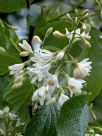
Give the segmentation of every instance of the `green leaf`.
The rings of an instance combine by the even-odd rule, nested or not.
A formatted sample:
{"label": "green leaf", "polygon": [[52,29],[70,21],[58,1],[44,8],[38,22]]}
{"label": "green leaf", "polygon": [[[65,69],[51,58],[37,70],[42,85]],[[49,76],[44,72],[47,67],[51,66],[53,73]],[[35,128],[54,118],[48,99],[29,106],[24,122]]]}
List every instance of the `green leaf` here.
{"label": "green leaf", "polygon": [[9,83],[10,78],[9,75],[5,74],[7,75],[0,76],[0,107],[2,105],[3,99],[3,95],[5,91],[6,87]]}
{"label": "green leaf", "polygon": [[21,61],[16,58],[6,54],[5,52],[4,54],[0,54],[0,75],[2,75],[8,72],[9,72],[8,66],[19,63],[21,63]]}
{"label": "green leaf", "polygon": [[12,83],[10,84],[9,85],[6,90],[4,97],[7,102],[8,100],[8,103],[12,104],[13,107],[15,112],[18,112],[20,116],[21,117],[25,120],[23,121],[29,121],[29,106],[33,92],[34,92],[34,89],[32,85],[29,80],[27,80],[22,84],[24,85],[19,88],[12,90]]}
{"label": "green leaf", "polygon": [[10,27],[12,26],[8,24],[5,22],[0,20],[0,47],[6,48],[5,49],[7,54],[9,55],[13,54],[11,55],[18,58],[17,59],[21,60],[20,56],[19,55],[20,50],[19,49],[18,42],[19,40],[14,30],[15,29],[8,28],[7,26],[9,25]]}
{"label": "green leaf", "polygon": [[88,112],[88,107],[86,103],[86,99],[84,95],[80,95],[80,96],[73,97],[73,98],[66,102],[65,103],[62,107],[61,111],[60,116],[57,123],[57,129],[58,135],[56,136],[84,136],[86,129],[86,128],[88,124],[89,113]]}
{"label": "green leaf", "polygon": [[40,6],[39,6],[35,4],[31,5],[30,7],[28,16],[29,20],[31,26],[36,26],[38,22],[41,15],[41,10]]}
{"label": "green leaf", "polygon": [[24,0],[0,0],[0,12],[7,13],[16,11],[26,6],[26,1]]}
{"label": "green leaf", "polygon": [[87,89],[90,93],[91,90],[92,93],[91,100],[95,98],[100,92],[102,88],[102,39],[99,38],[99,35],[101,35],[101,32],[94,28],[92,28],[91,33],[91,44],[92,46],[88,53],[87,57],[91,60],[89,61],[92,61],[92,72],[91,72],[89,77],[87,79]]}
{"label": "green leaf", "polygon": [[27,127],[25,132],[25,136],[57,136],[56,127],[56,125],[57,119],[59,115],[59,109],[58,111],[57,107],[55,103],[54,105],[48,106],[45,105],[40,111],[37,111],[39,112],[35,114],[30,122]]}

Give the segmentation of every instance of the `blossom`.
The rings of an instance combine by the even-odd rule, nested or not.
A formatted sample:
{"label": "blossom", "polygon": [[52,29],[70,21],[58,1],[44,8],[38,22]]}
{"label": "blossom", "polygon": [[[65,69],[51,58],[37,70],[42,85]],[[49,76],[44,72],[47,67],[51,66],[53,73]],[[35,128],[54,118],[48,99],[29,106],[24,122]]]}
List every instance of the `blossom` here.
{"label": "blossom", "polygon": [[20,118],[17,118],[16,127],[23,126],[24,124],[24,122],[21,122]]}
{"label": "blossom", "polygon": [[42,65],[38,64],[40,63],[35,63],[35,65],[34,63],[32,67],[28,67],[27,69],[28,73],[32,79],[31,83],[32,82],[33,84],[36,80],[40,81],[44,78],[46,78],[49,73],[50,72],[48,72],[50,68],[50,64]]}
{"label": "blossom", "polygon": [[86,31],[81,32],[80,28],[76,29],[75,31],[69,32],[66,27],[66,35],[69,40],[73,40],[72,39],[74,35],[74,41],[80,40],[80,38],[86,39],[90,39],[91,37],[90,38],[89,33],[84,32]]}
{"label": "blossom", "polygon": [[99,35],[99,38],[102,38],[102,35]]}
{"label": "blossom", "polygon": [[80,37],[80,29],[75,30],[75,32],[74,31],[70,32],[67,30],[67,27],[66,30],[66,35],[68,39],[72,40],[73,36],[74,32],[75,33],[74,37],[75,38],[79,39]]}
{"label": "blossom", "polygon": [[22,64],[16,64],[8,67],[10,71],[10,74],[13,75],[14,75],[14,83],[12,87],[13,89],[18,88],[22,86],[24,79],[25,81],[24,74],[24,70],[23,72],[24,64],[25,63],[20,63]]}
{"label": "blossom", "polygon": [[81,90],[83,86],[82,84],[86,82],[84,80],[80,80],[73,78],[69,78],[68,80],[68,84],[70,92],[71,92],[71,97],[73,94],[74,93],[81,93]]}
{"label": "blossom", "polygon": [[53,75],[49,73],[47,76],[47,78],[45,80],[46,83],[44,84],[46,84],[48,89],[51,94],[54,92],[55,88],[58,88],[59,87],[58,78],[56,74]]}
{"label": "blossom", "polygon": [[42,105],[43,105],[46,98],[49,98],[48,93],[48,91],[45,86],[42,86],[42,87],[38,89],[34,92],[32,97],[32,101],[39,101],[41,106]]}
{"label": "blossom", "polygon": [[56,60],[61,60],[64,56],[64,51],[60,51],[56,56]]}
{"label": "blossom", "polygon": [[3,115],[6,113],[9,117],[11,121],[16,120],[17,117],[18,116],[13,113],[9,112],[9,107],[6,107],[2,110],[0,110],[0,118],[3,118]]}
{"label": "blossom", "polygon": [[8,67],[9,71],[10,69],[10,74],[13,75],[15,74],[16,76],[24,67],[24,63],[20,63],[22,64],[15,64],[11,66]]}
{"label": "blossom", "polygon": [[18,116],[13,113],[8,113],[10,120],[12,120],[12,121],[16,119],[17,117]]}
{"label": "blossom", "polygon": [[42,43],[42,41],[38,36],[34,36],[32,41],[32,45],[35,52],[39,52],[41,48],[40,47]]}
{"label": "blossom", "polygon": [[50,61],[53,57],[53,53],[45,49],[41,49],[41,50],[38,51],[40,52],[35,53],[33,57],[31,57],[31,59],[33,62],[37,62],[41,64],[44,64]]}
{"label": "blossom", "polygon": [[19,43],[19,46],[26,51],[32,53],[33,51],[31,47],[27,42],[26,40],[23,40],[23,44]]}
{"label": "blossom", "polygon": [[92,62],[88,62],[89,58],[87,58],[78,63],[75,69],[74,70],[74,77],[79,78],[83,78],[87,76],[88,75],[89,75],[90,70],[91,72],[92,67],[90,66]]}
{"label": "blossom", "polygon": [[58,101],[59,105],[62,106],[64,102],[68,100],[70,98],[68,96],[63,93],[61,93],[61,94]]}

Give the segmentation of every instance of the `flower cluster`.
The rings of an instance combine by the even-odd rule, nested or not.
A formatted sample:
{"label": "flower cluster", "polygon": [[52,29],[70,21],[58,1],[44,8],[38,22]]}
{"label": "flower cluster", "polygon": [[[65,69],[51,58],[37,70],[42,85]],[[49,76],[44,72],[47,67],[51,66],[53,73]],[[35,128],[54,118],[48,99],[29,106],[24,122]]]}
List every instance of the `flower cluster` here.
{"label": "flower cluster", "polygon": [[9,112],[9,107],[8,106],[6,107],[2,110],[0,110],[0,119],[5,119],[6,117],[7,121],[8,119],[10,123],[11,122],[16,121],[15,127],[18,127],[23,125],[25,124],[21,122],[20,118],[18,118],[18,117],[15,113],[11,112]]}
{"label": "flower cluster", "polygon": [[[83,79],[84,78],[89,75],[89,74],[91,70],[91,63],[88,58],[85,59],[80,62],[75,58],[73,57],[69,57],[71,56],[68,51],[68,47],[70,46],[70,43],[73,43],[73,40],[78,40],[81,38],[86,39],[90,39],[89,33],[81,32],[80,29],[70,32],[66,29],[66,37],[71,41],[68,46],[67,46],[62,50],[54,52],[52,52],[41,47],[45,43],[38,36],[34,36],[32,42],[32,49],[31,46],[24,40],[23,39],[23,44],[19,43],[19,46],[24,50],[19,54],[22,56],[29,56],[29,60],[23,63],[10,66],[9,65],[10,74],[14,76],[14,80],[13,89],[22,86],[23,82],[26,78],[29,78],[34,87],[37,88],[33,94],[32,99],[32,101],[35,106],[35,108],[38,104],[42,105],[46,102],[48,106],[56,101],[58,101],[59,106],[62,106],[65,101],[66,101],[75,94],[77,93],[81,93],[81,91],[85,82]],[[73,65],[71,66],[74,66],[73,74],[69,75],[64,71],[63,66],[64,68],[63,61],[65,64],[69,63]],[[62,85],[60,79],[59,81],[61,71],[64,75],[66,77],[62,80],[66,80],[64,85],[67,90],[64,90],[64,88]],[[56,31],[52,34],[56,37],[60,37],[64,35],[57,31]],[[69,55],[67,59],[66,54]]]}

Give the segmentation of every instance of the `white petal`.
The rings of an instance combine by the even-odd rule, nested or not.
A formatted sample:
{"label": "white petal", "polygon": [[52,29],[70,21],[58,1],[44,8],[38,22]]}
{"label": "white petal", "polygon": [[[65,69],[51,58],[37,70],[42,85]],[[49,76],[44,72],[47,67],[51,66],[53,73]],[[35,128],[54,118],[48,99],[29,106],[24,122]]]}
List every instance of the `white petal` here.
{"label": "white petal", "polygon": [[60,97],[59,98],[58,102],[60,105],[60,106],[64,105],[62,104],[70,98],[62,93]]}
{"label": "white petal", "polygon": [[26,40],[23,40],[23,44],[19,43],[19,46],[26,51],[31,52],[33,52],[31,47],[27,42]]}

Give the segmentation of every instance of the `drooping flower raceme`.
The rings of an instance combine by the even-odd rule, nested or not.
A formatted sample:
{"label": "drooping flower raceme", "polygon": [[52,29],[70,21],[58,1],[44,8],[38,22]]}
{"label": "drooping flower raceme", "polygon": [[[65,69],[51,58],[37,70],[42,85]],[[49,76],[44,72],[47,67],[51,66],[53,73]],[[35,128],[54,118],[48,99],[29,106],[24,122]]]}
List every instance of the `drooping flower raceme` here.
{"label": "drooping flower raceme", "polygon": [[[91,63],[88,58],[81,61],[82,62],[74,61],[77,62],[73,71],[73,78],[70,72],[68,76],[68,74],[65,65],[69,66],[68,65],[67,63],[68,63],[72,64],[73,60],[77,60],[72,58],[67,50],[69,46],[68,44],[64,49],[54,52],[52,52],[46,49],[42,48],[42,44],[43,46],[46,38],[42,41],[38,36],[34,36],[32,40],[32,47],[28,44],[26,40],[23,40],[23,44],[19,43],[19,45],[22,49],[28,53],[29,57],[29,59],[23,63],[10,66],[9,65],[10,74],[14,76],[14,80],[13,89],[17,88],[22,86],[23,82],[27,78],[29,78],[31,82],[34,86],[36,88],[31,99],[32,101],[32,105],[37,106],[40,104],[42,106],[45,102],[48,106],[56,101],[58,102],[58,105],[62,106],[65,101],[66,101],[72,97],[74,93],[80,93],[82,92],[83,84],[86,82],[82,79],[85,77],[90,74],[91,68]],[[82,39],[90,39],[89,33],[86,33],[79,28],[74,31],[70,32],[66,29],[66,34],[63,34],[58,31],[56,31],[52,34],[56,37],[66,37],[70,40],[68,41],[74,40],[74,41]],[[65,77],[65,78],[60,77],[61,72]],[[21,54],[25,55],[25,54],[21,52]],[[64,81],[63,83],[62,80]],[[66,88],[67,90],[64,89]]]}

